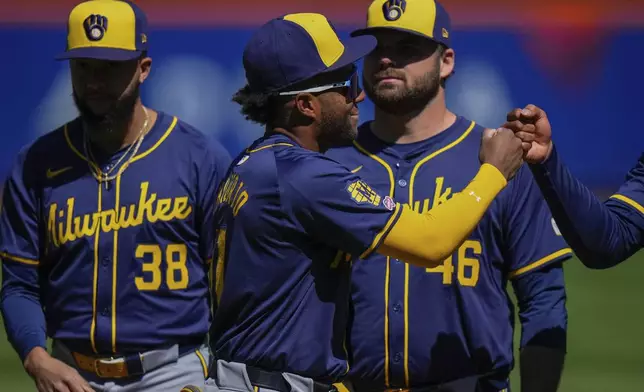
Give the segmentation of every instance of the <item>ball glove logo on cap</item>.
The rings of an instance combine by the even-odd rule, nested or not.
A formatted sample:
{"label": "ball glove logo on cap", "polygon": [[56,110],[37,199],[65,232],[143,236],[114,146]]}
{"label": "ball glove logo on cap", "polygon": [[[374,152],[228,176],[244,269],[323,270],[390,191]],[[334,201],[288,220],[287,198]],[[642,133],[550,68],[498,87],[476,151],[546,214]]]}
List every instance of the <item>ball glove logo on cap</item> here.
{"label": "ball glove logo on cap", "polygon": [[383,5],[383,10],[384,18],[389,21],[393,21],[398,20],[402,16],[405,11],[406,7],[406,0],[387,0]]}
{"label": "ball glove logo on cap", "polygon": [[108,26],[108,20],[106,16],[96,14],[92,14],[85,19],[83,24],[87,38],[92,41],[98,41],[103,38]]}

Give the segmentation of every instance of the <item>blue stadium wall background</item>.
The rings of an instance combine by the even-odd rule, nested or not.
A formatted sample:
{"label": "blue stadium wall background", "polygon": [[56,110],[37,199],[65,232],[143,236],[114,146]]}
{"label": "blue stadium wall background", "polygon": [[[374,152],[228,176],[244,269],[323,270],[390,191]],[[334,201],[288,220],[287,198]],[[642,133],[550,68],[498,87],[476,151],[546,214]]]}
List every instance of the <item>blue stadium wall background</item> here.
{"label": "blue stadium wall background", "polygon": [[[456,54],[456,73],[447,85],[448,103],[453,110],[490,127],[500,126],[510,108],[534,102],[546,109],[553,123],[557,145],[573,172],[599,192],[612,192],[644,148],[642,117],[644,102],[644,2],[616,1],[608,3],[597,0],[522,2],[511,0],[443,0],[453,19],[452,41]],[[295,0],[175,1],[136,1],[148,12],[151,26],[149,38],[154,71],[142,89],[143,99],[148,106],[177,115],[222,142],[233,155],[263,133],[261,128],[244,120],[229,97],[245,83],[241,60],[243,47],[255,28],[264,21],[284,13],[306,11],[324,12],[335,23],[343,36],[364,22],[368,0],[326,0],[314,5]],[[71,94],[68,64],[53,59],[65,46],[65,19],[75,1],[24,0],[0,4],[0,114],[2,118],[0,149],[0,177],[4,177],[17,153],[24,145],[76,116]],[[361,107],[361,121],[371,119],[373,105],[366,101]]]}

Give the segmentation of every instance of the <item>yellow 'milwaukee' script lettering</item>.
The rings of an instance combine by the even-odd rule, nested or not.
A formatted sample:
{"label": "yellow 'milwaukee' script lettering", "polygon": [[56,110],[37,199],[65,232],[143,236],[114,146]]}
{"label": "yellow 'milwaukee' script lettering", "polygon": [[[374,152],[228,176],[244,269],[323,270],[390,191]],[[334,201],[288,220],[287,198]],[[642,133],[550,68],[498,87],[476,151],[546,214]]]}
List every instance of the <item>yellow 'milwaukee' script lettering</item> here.
{"label": "yellow 'milwaukee' script lettering", "polygon": [[48,232],[52,244],[57,247],[80,238],[94,236],[99,229],[106,233],[140,225],[144,222],[170,221],[174,219],[183,220],[189,216],[192,210],[187,196],[172,198],[157,198],[157,193],[149,193],[149,182],[143,182],[140,186],[141,190],[138,203],[114,209],[109,209],[79,216],[75,216],[74,211],[76,199],[72,197],[67,199],[65,208],[60,208],[56,202],[49,206],[48,225]]}
{"label": "yellow 'milwaukee' script lettering", "polygon": [[245,189],[243,181],[240,181],[239,175],[236,173],[232,173],[226,180],[225,182],[218,192],[217,201],[219,203],[224,203],[230,205],[233,211],[233,216],[236,216],[241,208],[245,205],[249,198],[247,190]]}
{"label": "yellow 'milwaukee' script lettering", "polygon": [[[452,187],[447,187],[443,190],[444,186],[445,178],[441,176],[435,179],[436,186],[434,192],[434,197],[431,204],[431,208],[434,208],[450,199],[454,196],[460,192],[452,192]],[[409,205],[413,210],[422,213],[426,213],[430,208],[430,199],[428,198],[422,199],[424,200],[415,201],[413,205]]]}

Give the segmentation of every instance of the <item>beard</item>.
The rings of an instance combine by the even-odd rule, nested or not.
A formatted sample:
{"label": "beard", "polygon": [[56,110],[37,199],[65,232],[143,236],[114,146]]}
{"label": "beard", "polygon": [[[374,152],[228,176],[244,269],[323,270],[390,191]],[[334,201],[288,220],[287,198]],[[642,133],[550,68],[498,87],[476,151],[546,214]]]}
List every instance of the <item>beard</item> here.
{"label": "beard", "polygon": [[357,138],[357,129],[355,129],[351,121],[351,117],[348,113],[338,114],[328,110],[323,107],[321,114],[320,127],[321,131],[320,146],[323,151],[329,148],[347,145],[351,144]]}
{"label": "beard", "polygon": [[134,106],[139,98],[140,90],[140,85],[138,84],[130,91],[125,93],[118,99],[103,113],[99,114],[95,113],[89,105],[79,97],[75,90],[73,92],[73,99],[82,119],[87,125],[90,130],[96,132],[110,132],[115,128],[130,121],[134,112]]}
{"label": "beard", "polygon": [[389,114],[396,115],[406,115],[420,111],[428,105],[438,94],[440,87],[440,70],[437,66],[434,70],[426,73],[410,88],[399,88],[399,86],[380,86],[376,89],[373,84],[368,83],[363,74],[363,84],[365,87],[365,93],[377,108]]}

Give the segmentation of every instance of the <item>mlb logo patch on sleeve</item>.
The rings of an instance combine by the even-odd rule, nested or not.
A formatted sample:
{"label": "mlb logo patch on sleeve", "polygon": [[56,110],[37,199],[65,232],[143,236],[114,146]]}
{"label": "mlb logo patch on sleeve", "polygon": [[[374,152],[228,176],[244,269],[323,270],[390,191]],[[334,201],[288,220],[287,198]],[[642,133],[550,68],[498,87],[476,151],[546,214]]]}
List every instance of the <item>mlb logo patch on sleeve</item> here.
{"label": "mlb logo patch on sleeve", "polygon": [[394,200],[389,196],[385,196],[383,200],[383,204],[388,210],[393,211],[395,207],[396,204]]}

